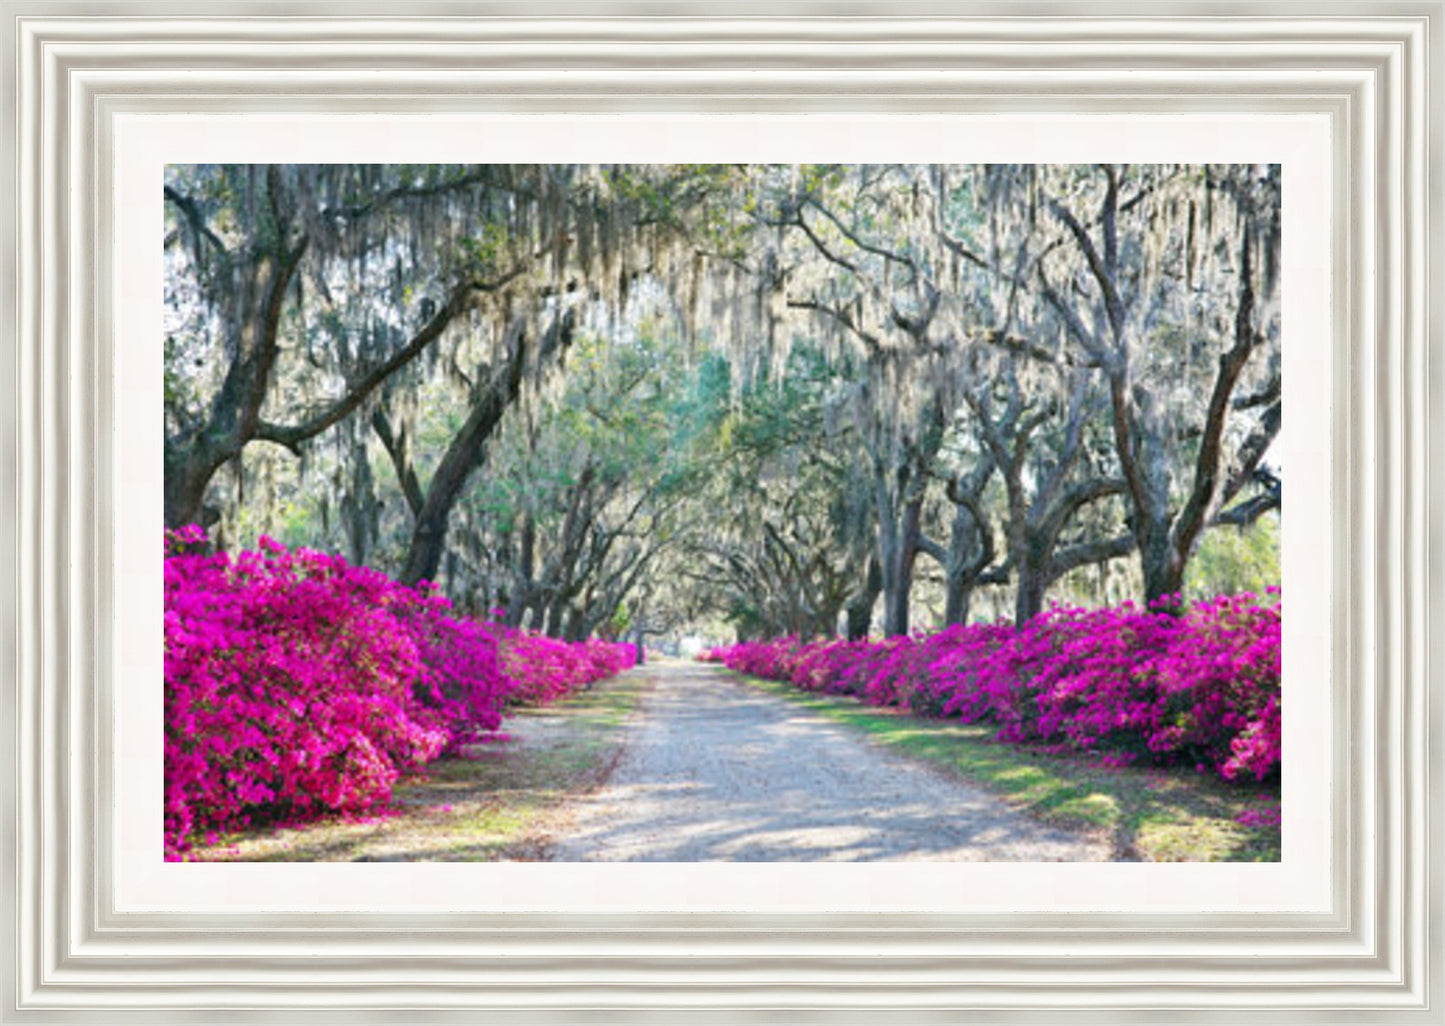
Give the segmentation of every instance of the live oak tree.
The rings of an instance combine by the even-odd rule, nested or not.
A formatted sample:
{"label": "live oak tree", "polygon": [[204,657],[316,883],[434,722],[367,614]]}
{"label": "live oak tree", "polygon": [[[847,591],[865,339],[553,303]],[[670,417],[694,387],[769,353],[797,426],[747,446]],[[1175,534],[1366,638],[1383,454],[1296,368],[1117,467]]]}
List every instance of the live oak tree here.
{"label": "live oak tree", "polygon": [[[637,334],[639,317],[663,316],[676,343],[695,346],[703,302],[712,323],[727,318],[755,285],[737,280],[734,269],[723,263],[721,276],[692,241],[709,233],[705,203],[728,189],[732,174],[728,169],[685,166],[560,166],[548,166],[535,192],[544,198],[541,239],[521,242],[535,248],[551,236],[562,240],[551,261],[552,278],[522,294],[528,303],[518,315],[516,297],[527,279],[500,296],[506,317],[529,317],[547,323],[532,357],[525,356],[526,327],[515,329],[520,346],[502,345],[504,372],[493,371],[488,386],[466,380],[472,411],[431,478],[401,577],[407,583],[436,573],[450,516],[473,470],[485,456],[485,445],[506,408],[518,400],[522,363],[532,367],[530,395],[548,388],[566,393],[567,377],[550,371],[561,367],[575,333],[585,329],[619,347]],[[589,630],[609,617],[660,551],[662,510],[654,509],[655,490],[633,487],[641,475],[587,475],[586,488],[612,490],[592,500],[576,493],[559,555],[561,583],[551,573],[544,591],[551,595],[544,627],[550,632]],[[623,527],[607,530],[598,510],[632,501]],[[520,542],[524,564],[534,533],[524,523]],[[647,389],[663,389],[663,368],[654,365]],[[510,228],[504,238],[515,249],[519,232]]]}
{"label": "live oak tree", "polygon": [[[1007,565],[1015,580],[1015,621],[1021,625],[1042,611],[1047,588],[1064,574],[1080,566],[1126,555],[1132,550],[1132,540],[1124,536],[1097,538],[1064,546],[1064,534],[1084,507],[1122,493],[1123,482],[1090,467],[1089,425],[1098,406],[1086,373],[1076,370],[1070,388],[1061,396],[1055,389],[1042,402],[1025,397],[1012,356],[1000,359],[994,382],[966,396],[977,434],[987,449],[987,465],[995,468],[1004,488],[1002,524],[1007,546]],[[1044,440],[1045,433],[1057,436]]]}
{"label": "live oak tree", "polygon": [[[974,285],[970,305],[974,328],[959,335],[958,390],[978,455],[970,482],[975,488],[995,475],[1003,492],[996,517],[1006,546],[1002,565],[973,571],[977,579],[1013,578],[1015,622],[1022,624],[1043,610],[1048,587],[1073,569],[1129,554],[1132,540],[1121,534],[1079,538],[1079,517],[1093,504],[1107,504],[1124,490],[1100,427],[1107,402],[1093,361],[1071,359],[1064,350],[1064,326],[1028,283],[1028,272],[1053,243],[1041,227],[1036,177],[1033,167],[989,167],[974,170],[972,185],[951,203],[955,214],[941,229],[943,247],[965,261]],[[950,482],[950,498],[969,509],[968,524],[976,524],[982,515],[958,478]]]}
{"label": "live oak tree", "polygon": [[[1186,566],[1201,533],[1256,473],[1280,425],[1279,340],[1280,166],[1104,166],[1097,168],[1049,168],[1038,186],[1040,200],[1064,238],[1032,268],[1039,291],[1064,322],[1072,348],[1080,358],[1097,365],[1109,388],[1109,426],[1129,508],[1130,529],[1139,555],[1146,601],[1164,600],[1181,592]],[[1238,424],[1239,413],[1253,414],[1253,424]]]}
{"label": "live oak tree", "polygon": [[573,329],[571,313],[555,313],[538,343],[530,343],[528,319],[517,315],[506,330],[497,365],[469,390],[470,409],[443,451],[424,489],[403,445],[404,433],[395,432],[383,409],[373,414],[373,426],[391,457],[414,521],[406,556],[397,579],[408,584],[434,579],[440,566],[452,512],[475,468],[482,462],[486,444],[497,429],[506,411],[519,400],[527,367],[545,367],[571,343]]}

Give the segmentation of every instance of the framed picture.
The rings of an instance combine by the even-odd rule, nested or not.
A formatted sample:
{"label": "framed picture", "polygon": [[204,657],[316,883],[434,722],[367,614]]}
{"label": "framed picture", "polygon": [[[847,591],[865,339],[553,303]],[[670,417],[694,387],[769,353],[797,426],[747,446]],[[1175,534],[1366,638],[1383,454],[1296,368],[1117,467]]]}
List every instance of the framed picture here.
{"label": "framed picture", "polygon": [[[1116,1021],[1443,1022],[1441,791],[1440,534],[1441,321],[1429,298],[1442,292],[1441,3],[1340,3],[1320,9],[1055,2],[1022,17],[1006,6],[905,3],[835,12],[796,2],[719,9],[482,4],[303,5],[293,12],[222,1],[195,18],[159,2],[92,11],[6,0],[5,310],[13,311],[0,365],[4,739],[4,1021],[453,1021]],[[871,162],[887,159],[939,163],[1209,162],[1280,164],[1283,184],[1282,333],[1291,508],[1283,515],[1282,567],[1292,599],[1284,639],[1283,857],[1275,864],[921,864],[897,867],[844,864],[218,864],[161,860],[161,504],[161,184],[168,163]]]}

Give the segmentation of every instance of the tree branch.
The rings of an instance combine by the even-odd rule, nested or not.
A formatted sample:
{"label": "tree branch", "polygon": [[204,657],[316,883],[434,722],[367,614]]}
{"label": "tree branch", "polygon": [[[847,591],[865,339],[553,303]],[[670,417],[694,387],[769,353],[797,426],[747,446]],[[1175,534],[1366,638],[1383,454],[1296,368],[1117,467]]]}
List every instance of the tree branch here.
{"label": "tree branch", "polygon": [[402,349],[364,374],[345,394],[325,409],[294,425],[280,425],[264,422],[258,425],[256,437],[283,445],[295,451],[300,443],[328,429],[359,407],[371,392],[394,373],[416,357],[441,335],[452,321],[465,311],[476,293],[497,291],[526,272],[527,267],[519,267],[492,281],[466,281],[455,287],[448,300]]}
{"label": "tree branch", "polygon": [[491,168],[485,166],[449,181],[440,182],[427,186],[400,186],[380,194],[369,201],[323,211],[328,216],[334,218],[340,217],[353,221],[370,215],[399,200],[435,196],[476,185],[483,184],[521,196],[532,196],[531,191],[503,185],[491,179]]}
{"label": "tree branch", "polygon": [[1251,278],[1251,253],[1249,236],[1247,232],[1241,246],[1238,307],[1236,312],[1234,344],[1220,358],[1196,462],[1193,487],[1173,529],[1175,549],[1178,553],[1187,554],[1204,522],[1208,508],[1215,501],[1223,431],[1230,406],[1230,398],[1239,376],[1253,351],[1257,337],[1253,322],[1255,300]]}
{"label": "tree branch", "polygon": [[194,199],[180,193],[168,184],[164,189],[164,195],[182,214],[194,232],[206,239],[223,255],[229,251],[222,241],[206,223]]}
{"label": "tree branch", "polygon": [[907,267],[917,278],[918,272],[916,264],[911,258],[890,251],[862,239],[854,232],[845,226],[837,216],[813,199],[806,201],[806,205],[815,209],[830,221],[844,237],[859,249],[880,257],[887,261],[897,263]]}
{"label": "tree branch", "polygon": [[385,412],[378,408],[372,413],[371,424],[391,459],[406,501],[413,514],[419,514],[424,503],[424,496],[414,469],[409,459],[405,431],[398,435],[393,432],[391,424]]}
{"label": "tree branch", "polygon": [[1257,391],[1246,395],[1234,398],[1232,402],[1232,408],[1236,410],[1245,410],[1272,403],[1276,403],[1280,400],[1282,387],[1281,376],[1277,374]]}
{"label": "tree branch", "polygon": [[1093,275],[1099,285],[1105,301],[1105,308],[1116,344],[1122,339],[1124,332],[1124,307],[1116,286],[1108,258],[1111,250],[1116,249],[1117,243],[1109,234],[1114,225],[1117,197],[1116,191],[1112,187],[1106,191],[1103,221],[1105,231],[1106,255],[1101,257],[1092,239],[1085,228],[1058,199],[1050,199],[1048,203],[1051,210],[1066,226],[1073,235],[1083,252]]}
{"label": "tree branch", "polygon": [[[1135,428],[1129,405],[1125,379],[1121,370],[1116,370],[1109,375],[1111,411],[1111,420],[1115,441],[1115,450],[1123,471],[1129,495],[1137,516],[1141,521],[1156,518],[1158,511],[1143,475],[1135,448]],[[1142,534],[1145,525],[1140,521],[1134,528]]]}
{"label": "tree branch", "polygon": [[1084,360],[1076,360],[1066,352],[1059,353],[1033,341],[1004,333],[991,328],[975,338],[988,345],[1028,357],[1036,361],[1056,366],[1074,366],[1093,369],[1101,366],[1100,360],[1092,356]]}
{"label": "tree branch", "polygon": [[1216,525],[1232,525],[1241,528],[1252,524],[1267,512],[1280,509],[1282,497],[1280,482],[1271,475],[1265,491],[1218,514],[1212,523]]}
{"label": "tree branch", "polygon": [[1034,266],[1044,297],[1061,317],[1068,332],[1097,364],[1110,367],[1115,361],[1109,357],[1098,339],[1083,323],[1071,304],[1066,303],[1049,281],[1041,262]]}
{"label": "tree branch", "polygon": [[1065,480],[1080,452],[1087,396],[1088,379],[1086,375],[1076,374],[1070,401],[1069,412],[1063,444],[1054,461],[1053,466],[1044,480],[1036,489],[1034,509],[1045,509],[1055,493]]}
{"label": "tree branch", "polygon": [[949,555],[947,549],[940,543],[924,534],[920,531],[915,539],[917,551],[932,558],[939,566],[947,570],[949,562]]}
{"label": "tree branch", "polygon": [[1045,537],[1051,540],[1056,539],[1071,518],[1083,507],[1099,500],[1126,492],[1126,482],[1119,478],[1093,478],[1074,485],[1063,492],[1051,506],[1042,528]]}
{"label": "tree branch", "polygon": [[800,228],[813,244],[816,249],[829,261],[843,267],[853,273],[862,277],[860,269],[854,263],[832,251],[812,229],[798,212],[791,221],[781,222],[785,224],[790,224]]}
{"label": "tree branch", "polygon": [[1049,564],[1047,576],[1050,583],[1077,568],[1127,556],[1135,550],[1137,544],[1132,535],[1124,535],[1115,538],[1079,544],[1055,552]]}
{"label": "tree branch", "polygon": [[882,344],[877,337],[865,331],[855,324],[849,315],[838,309],[816,301],[808,300],[787,300],[788,308],[803,309],[825,314],[840,322],[852,333],[867,345],[874,353],[882,351]]}
{"label": "tree branch", "polygon": [[1281,428],[1281,403],[1277,401],[1262,414],[1259,423],[1241,445],[1237,457],[1237,465],[1222,489],[1219,500],[1221,504],[1228,504],[1257,472],[1260,463]]}

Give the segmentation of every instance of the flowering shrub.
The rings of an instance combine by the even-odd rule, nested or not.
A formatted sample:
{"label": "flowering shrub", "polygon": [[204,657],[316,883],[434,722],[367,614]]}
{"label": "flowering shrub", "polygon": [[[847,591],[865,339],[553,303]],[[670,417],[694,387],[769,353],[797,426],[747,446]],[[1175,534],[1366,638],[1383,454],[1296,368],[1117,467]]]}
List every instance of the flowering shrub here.
{"label": "flowering shrub", "polygon": [[1017,629],[1004,623],[954,626],[933,634],[860,641],[827,641],[804,645],[791,637],[714,649],[703,656],[748,674],[791,683],[805,690],[856,696],[873,705],[904,707],[918,714],[950,716],[997,725],[999,740],[1110,750],[1123,759],[1208,766],[1227,780],[1250,774],[1259,780],[1278,772],[1280,756],[1280,600],[1275,590],[1262,601],[1250,593],[1199,601],[1177,616],[1162,608],[1138,609],[1133,604],[1096,610],[1055,607]]}
{"label": "flowering shrub", "polygon": [[497,729],[507,704],[549,701],[631,664],[631,647],[593,641],[575,646],[449,615],[449,602],[428,590],[408,589],[377,572],[320,552],[288,549],[264,537],[256,551],[207,554],[205,533],[193,527],[167,534],[165,568],[165,857],[178,858],[198,839],[260,819],[300,820],[331,812],[362,813],[385,805],[399,776]]}
{"label": "flowering shrub", "polygon": [[510,628],[495,627],[502,639],[503,670],[514,683],[509,698],[511,704],[539,705],[548,703],[599,680],[615,675],[635,663],[636,651],[632,645],[592,639],[574,644]]}

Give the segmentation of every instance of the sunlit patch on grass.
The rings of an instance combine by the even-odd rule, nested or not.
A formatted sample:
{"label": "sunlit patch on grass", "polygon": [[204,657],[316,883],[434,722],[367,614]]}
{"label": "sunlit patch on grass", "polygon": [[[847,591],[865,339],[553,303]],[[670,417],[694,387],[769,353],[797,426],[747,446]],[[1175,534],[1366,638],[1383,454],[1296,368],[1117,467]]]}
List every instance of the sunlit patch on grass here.
{"label": "sunlit patch on grass", "polygon": [[1118,820],[1119,806],[1117,801],[1113,796],[1097,793],[1070,799],[1057,806],[1055,811],[1064,816],[1075,818],[1083,822],[1093,823],[1102,826],[1107,826]]}

